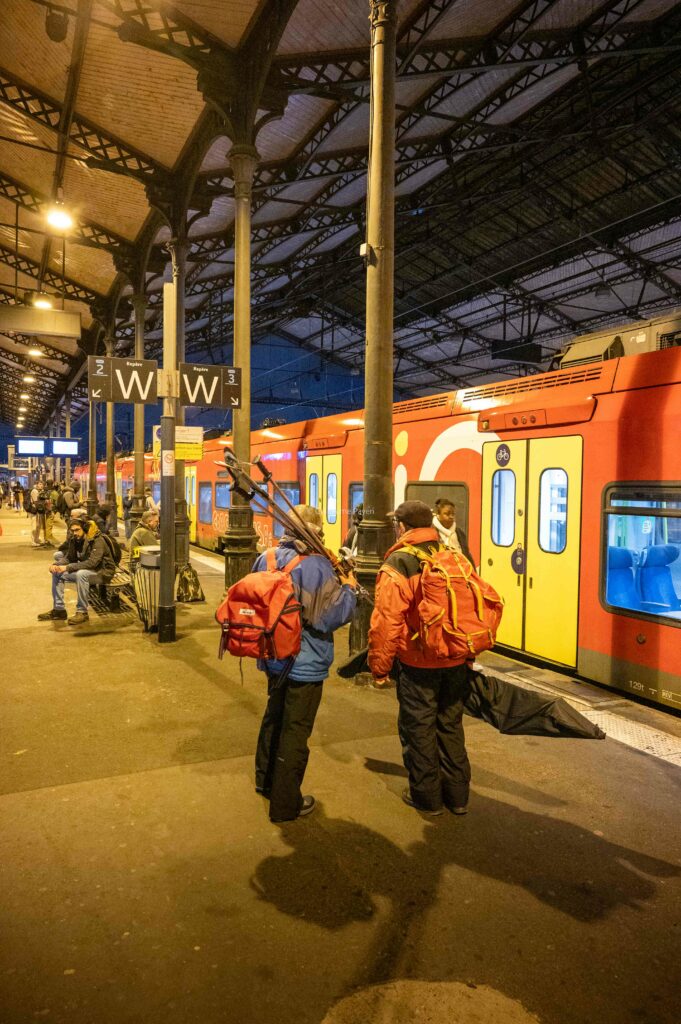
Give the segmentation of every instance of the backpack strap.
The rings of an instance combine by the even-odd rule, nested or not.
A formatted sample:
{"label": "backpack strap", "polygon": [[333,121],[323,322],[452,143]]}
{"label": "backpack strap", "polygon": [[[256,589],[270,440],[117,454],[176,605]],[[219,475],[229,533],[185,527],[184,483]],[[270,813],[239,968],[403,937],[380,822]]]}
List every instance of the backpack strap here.
{"label": "backpack strap", "polygon": [[266,565],[267,571],[281,571],[289,573],[302,561],[303,556],[299,554],[295,555],[288,563],[279,570],[276,562],[276,548],[270,548],[265,552],[266,558]]}

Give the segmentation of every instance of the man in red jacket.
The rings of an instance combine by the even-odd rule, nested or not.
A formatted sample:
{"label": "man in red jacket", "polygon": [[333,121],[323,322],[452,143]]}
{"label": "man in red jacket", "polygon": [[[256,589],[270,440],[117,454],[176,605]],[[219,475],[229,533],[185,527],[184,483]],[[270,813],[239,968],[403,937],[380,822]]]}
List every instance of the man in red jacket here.
{"label": "man in red jacket", "polygon": [[418,633],[418,605],[421,598],[421,569],[418,557],[402,549],[406,543],[429,554],[438,549],[439,536],[432,524],[432,511],[424,502],[406,500],[393,512],[398,540],[388,552],[378,576],[374,606],[369,633],[369,667],[378,684],[384,682],[393,667],[397,674],[398,729],[410,785],[401,795],[406,804],[431,815],[441,815],[445,806],[455,814],[466,814],[469,794],[470,766],[466,751],[462,720],[463,704],[467,689],[466,662],[438,659],[421,646]]}

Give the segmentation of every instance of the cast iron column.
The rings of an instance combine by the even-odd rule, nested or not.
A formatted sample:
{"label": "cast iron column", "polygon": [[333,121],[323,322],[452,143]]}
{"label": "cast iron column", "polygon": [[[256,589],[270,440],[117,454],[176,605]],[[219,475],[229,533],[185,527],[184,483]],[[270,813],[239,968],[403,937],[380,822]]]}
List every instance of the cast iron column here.
{"label": "cast iron column", "polygon": [[[133,502],[130,514],[134,531],[145,509],[145,499],[144,495],[145,479],[144,453],[145,443],[145,405],[136,402],[133,407],[133,424],[134,474]],[[136,361],[144,359],[144,342],[146,299],[143,294],[134,294],[132,301],[134,310],[135,326],[135,344],[134,353]]]}
{"label": "cast iron column", "polygon": [[[105,501],[112,506],[112,513],[109,521],[114,532],[116,532],[117,510],[115,480],[115,434],[114,430],[115,418],[115,406],[113,402],[106,402],[106,484]],[[113,341],[109,338],[106,345],[107,357],[113,357]]]}
{"label": "cast iron column", "polygon": [[96,453],[97,439],[97,403],[90,400],[89,407],[89,466],[88,487],[86,503],[88,515],[92,516],[96,510],[98,505],[97,484],[97,457]]}
{"label": "cast iron column", "polygon": [[[233,147],[229,155],[234,182],[235,198],[235,264],[234,287],[234,366],[241,368],[242,394],[241,407],[233,411],[233,452],[239,461],[250,462],[251,376],[251,321],[250,298],[251,194],[253,178],[258,160],[257,150],[251,145],[239,145]],[[250,506],[237,495],[232,493],[228,527],[223,539],[223,548],[225,556],[225,580],[228,587],[250,571],[257,553],[257,536],[253,527],[253,515]]]}
{"label": "cast iron column", "polygon": [[[367,186],[367,240],[364,466],[364,516],[358,531],[357,578],[370,593],[374,592],[377,573],[386,551],[394,540],[393,529],[387,518],[393,506],[392,460],[394,207],[396,0],[370,0],[371,40],[371,124]],[[366,645],[372,606],[361,601],[351,626],[349,646],[356,652]]]}
{"label": "cast iron column", "polygon": [[[182,237],[178,237],[169,243],[172,262],[173,282],[175,287],[176,343],[176,366],[185,361],[185,288],[187,241]],[[185,492],[185,463],[178,460],[175,464],[175,545],[176,568],[180,569],[189,563],[189,524]],[[184,410],[176,400],[175,405],[175,426],[183,426],[185,421]]]}
{"label": "cast iron column", "polygon": [[[64,404],[65,412],[65,438],[71,438],[71,397],[70,393],[66,393]],[[71,458],[65,458],[65,483],[68,484],[71,482]]]}

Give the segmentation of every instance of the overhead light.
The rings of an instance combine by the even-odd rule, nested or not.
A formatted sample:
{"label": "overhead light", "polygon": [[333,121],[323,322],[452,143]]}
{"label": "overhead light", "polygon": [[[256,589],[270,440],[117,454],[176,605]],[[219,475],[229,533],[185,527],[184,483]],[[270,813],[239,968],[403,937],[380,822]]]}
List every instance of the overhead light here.
{"label": "overhead light", "polygon": [[41,292],[37,292],[33,299],[33,306],[40,309],[51,309],[53,306],[53,301],[47,293]]}
{"label": "overhead light", "polygon": [[24,375],[22,378],[23,381],[27,383],[31,383],[35,382],[35,377],[31,375]]}
{"label": "overhead light", "polygon": [[25,406],[21,406],[20,408],[19,406],[19,412],[25,413],[26,411],[27,413],[27,409]]}
{"label": "overhead light", "polygon": [[28,393],[21,393],[18,397],[22,400],[28,400],[30,396],[29,395]]}
{"label": "overhead light", "polygon": [[44,355],[43,351],[36,348],[32,348],[28,350],[28,355],[32,357],[40,357]]}
{"label": "overhead light", "polygon": [[63,42],[66,38],[68,30],[68,17],[66,13],[56,11],[49,7],[46,15],[45,28],[46,32],[50,40],[58,43]]}
{"label": "overhead light", "polygon": [[69,230],[73,227],[74,223],[72,216],[67,210],[64,203],[63,192],[63,188],[60,186],[57,191],[57,197],[47,213],[47,221],[49,225],[61,231],[65,231]]}

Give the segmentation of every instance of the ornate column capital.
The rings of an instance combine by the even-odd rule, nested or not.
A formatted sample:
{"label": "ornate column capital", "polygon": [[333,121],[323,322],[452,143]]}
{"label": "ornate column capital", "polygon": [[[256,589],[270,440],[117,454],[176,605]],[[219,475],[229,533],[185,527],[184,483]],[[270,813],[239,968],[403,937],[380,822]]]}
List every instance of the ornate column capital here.
{"label": "ornate column capital", "polygon": [[372,29],[391,22],[396,22],[397,16],[397,4],[396,0],[369,0],[370,4],[370,13],[369,18]]}
{"label": "ornate column capital", "polygon": [[254,146],[247,144],[235,144],[229,152],[228,157],[234,180],[235,199],[250,199],[253,180],[259,161],[259,154]]}

